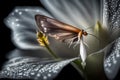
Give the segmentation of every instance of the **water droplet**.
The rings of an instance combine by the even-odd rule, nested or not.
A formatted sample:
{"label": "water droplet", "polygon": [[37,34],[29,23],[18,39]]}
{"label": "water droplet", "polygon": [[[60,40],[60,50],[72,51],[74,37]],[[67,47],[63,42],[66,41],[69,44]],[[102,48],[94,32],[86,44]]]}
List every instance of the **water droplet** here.
{"label": "water droplet", "polygon": [[17,74],[20,75],[22,75],[22,73]]}
{"label": "water droplet", "polygon": [[116,64],[118,62],[115,60],[113,60],[113,63]]}
{"label": "water droplet", "polygon": [[50,69],[49,72],[52,72]]}
{"label": "water droplet", "polygon": [[18,12],[17,8],[15,11],[16,12]]}
{"label": "water droplet", "polygon": [[36,12],[39,12],[39,10],[36,10]]}
{"label": "water droplet", "polygon": [[108,64],[104,63],[104,67],[107,67],[107,65]]}
{"label": "water droplet", "polygon": [[10,70],[10,67],[7,67],[7,70]]}
{"label": "water droplet", "polygon": [[34,71],[33,73],[32,71],[31,75],[35,75]]}
{"label": "water droplet", "polygon": [[106,68],[105,69],[109,74],[111,72],[110,69]]}
{"label": "water droplet", "polygon": [[15,19],[15,21],[19,21],[19,19]]}
{"label": "water droplet", "polygon": [[48,74],[48,77],[51,77],[51,74]]}
{"label": "water droplet", "polygon": [[111,67],[111,63],[108,63],[108,66]]}
{"label": "water droplet", "polygon": [[117,52],[116,57],[120,57],[120,54],[118,53]]}
{"label": "water droplet", "polygon": [[26,9],[25,9],[26,12],[30,10]]}
{"label": "water droplet", "polygon": [[47,76],[43,76],[43,79],[46,80],[47,78]]}
{"label": "water droplet", "polygon": [[22,12],[19,12],[19,15],[22,15]]}
{"label": "water droplet", "polygon": [[38,77],[42,76],[38,73],[37,76]]}
{"label": "water droplet", "polygon": [[17,27],[21,25],[19,24],[16,25]]}
{"label": "water droplet", "polygon": [[13,22],[10,24],[14,25],[16,23]]}
{"label": "water droplet", "polygon": [[14,13],[11,14],[14,15]]}

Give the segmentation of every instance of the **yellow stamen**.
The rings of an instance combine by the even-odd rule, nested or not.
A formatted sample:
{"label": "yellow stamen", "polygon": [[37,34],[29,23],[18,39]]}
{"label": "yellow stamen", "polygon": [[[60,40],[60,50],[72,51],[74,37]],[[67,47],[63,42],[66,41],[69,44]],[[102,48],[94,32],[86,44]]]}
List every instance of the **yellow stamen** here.
{"label": "yellow stamen", "polygon": [[49,45],[48,37],[46,36],[44,36],[46,35],[41,32],[37,32],[37,40],[41,46],[44,46]]}
{"label": "yellow stamen", "polygon": [[37,40],[41,46],[43,46],[49,51],[51,56],[56,59],[59,59],[57,58],[61,59],[53,52],[49,46],[49,44],[48,37],[44,34],[41,32],[37,32]]}

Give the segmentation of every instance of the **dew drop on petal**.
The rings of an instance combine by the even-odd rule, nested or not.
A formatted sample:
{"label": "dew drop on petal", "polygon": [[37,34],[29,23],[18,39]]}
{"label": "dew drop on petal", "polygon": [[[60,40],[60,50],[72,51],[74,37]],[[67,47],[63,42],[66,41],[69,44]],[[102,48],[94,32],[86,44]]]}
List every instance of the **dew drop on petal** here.
{"label": "dew drop on petal", "polygon": [[43,79],[46,80],[47,78],[47,76],[43,76]]}
{"label": "dew drop on petal", "polygon": [[22,12],[17,13],[20,15],[22,15]]}
{"label": "dew drop on petal", "polygon": [[36,10],[36,12],[41,12],[38,10]]}
{"label": "dew drop on petal", "polygon": [[16,23],[14,22],[10,23],[13,25]]}
{"label": "dew drop on petal", "polygon": [[48,77],[51,77],[51,74],[49,72]]}
{"label": "dew drop on petal", "polygon": [[37,75],[37,77],[40,77],[41,76],[39,72]]}
{"label": "dew drop on petal", "polygon": [[13,13],[10,14],[14,15],[14,11]]}
{"label": "dew drop on petal", "polygon": [[16,9],[15,12],[18,12],[18,9]]}
{"label": "dew drop on petal", "polygon": [[15,19],[15,21],[19,21],[19,19]]}
{"label": "dew drop on petal", "polygon": [[118,53],[117,52],[116,57],[120,57],[120,54]]}
{"label": "dew drop on petal", "polygon": [[111,63],[108,63],[108,66],[111,67]]}
{"label": "dew drop on petal", "polygon": [[32,71],[31,75],[35,75],[34,71],[33,73]]}
{"label": "dew drop on petal", "polygon": [[17,27],[21,26],[19,25],[21,24],[16,24]]}
{"label": "dew drop on petal", "polygon": [[22,73],[17,74],[20,75],[22,75]]}
{"label": "dew drop on petal", "polygon": [[49,80],[47,79],[51,80],[56,77],[58,73],[62,70],[62,68],[68,64],[72,61],[80,58],[76,58],[60,61],[56,61],[52,62],[54,61],[44,62],[45,61],[41,62],[41,59],[28,57],[26,57],[22,58],[24,57],[20,58],[15,59],[15,58],[9,61],[8,64],[5,65],[3,69],[0,73],[1,76],[0,77],[4,78],[8,77],[6,78],[22,79],[26,78],[29,79],[44,80]]}
{"label": "dew drop on petal", "polygon": [[29,9],[25,9],[26,12],[30,10]]}
{"label": "dew drop on petal", "polygon": [[115,60],[113,60],[113,63],[116,64],[118,62]]}

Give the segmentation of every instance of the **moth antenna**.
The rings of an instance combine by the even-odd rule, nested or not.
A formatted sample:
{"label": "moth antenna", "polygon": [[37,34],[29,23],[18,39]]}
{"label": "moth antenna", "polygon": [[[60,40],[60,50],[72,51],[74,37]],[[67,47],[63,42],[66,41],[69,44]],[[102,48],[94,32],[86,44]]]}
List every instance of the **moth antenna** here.
{"label": "moth antenna", "polygon": [[89,48],[88,44],[84,41],[83,42],[88,49],[89,49]]}
{"label": "moth antenna", "polygon": [[78,37],[78,41],[76,43],[73,47],[75,50],[75,47],[79,44],[81,39]]}
{"label": "moth antenna", "polygon": [[96,36],[90,33],[87,33],[90,35],[94,37],[98,40],[100,41],[100,39]]}
{"label": "moth antenna", "polygon": [[86,42],[83,40],[83,42],[85,46],[88,50],[88,51],[92,51],[91,50]]}
{"label": "moth antenna", "polygon": [[70,48],[73,42],[74,41],[70,41],[69,45],[69,49]]}
{"label": "moth antenna", "polygon": [[88,29],[92,29],[94,27],[92,26],[90,27],[89,27],[83,30],[87,31]]}
{"label": "moth antenna", "polygon": [[75,50],[75,48],[79,43],[78,41],[73,47]]}
{"label": "moth antenna", "polygon": [[87,33],[90,35],[96,38],[99,42],[99,48],[100,46],[100,42],[101,42],[99,38],[96,36],[90,33]]}

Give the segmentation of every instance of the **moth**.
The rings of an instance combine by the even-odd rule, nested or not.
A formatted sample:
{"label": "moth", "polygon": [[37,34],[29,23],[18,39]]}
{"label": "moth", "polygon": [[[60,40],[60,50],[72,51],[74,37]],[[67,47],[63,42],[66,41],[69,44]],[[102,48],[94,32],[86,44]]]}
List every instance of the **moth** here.
{"label": "moth", "polygon": [[77,41],[79,43],[81,38],[84,36],[86,36],[89,34],[87,32],[82,29],[77,28],[73,26],[62,22],[52,18],[42,15],[36,14],[38,15],[35,15],[36,24],[37,24],[39,31],[40,31],[45,34],[56,39],[56,40],[60,40],[59,41],[72,44],[72,43]]}
{"label": "moth", "polygon": [[74,48],[78,43],[80,44],[79,49],[80,47],[79,51],[80,49],[79,53],[80,52],[79,56],[80,56],[82,61],[81,63],[83,67],[86,65],[85,59],[86,61],[87,56],[86,45],[88,48],[88,45],[83,42],[83,36],[87,36],[88,34],[97,38],[97,37],[92,34],[89,33],[82,29],[77,28],[73,26],[57,20],[46,16],[37,14],[36,16],[35,14],[35,17],[36,23],[40,32],[51,37],[55,38],[57,40],[62,41],[60,42],[70,43],[70,45],[73,43],[75,43]]}

